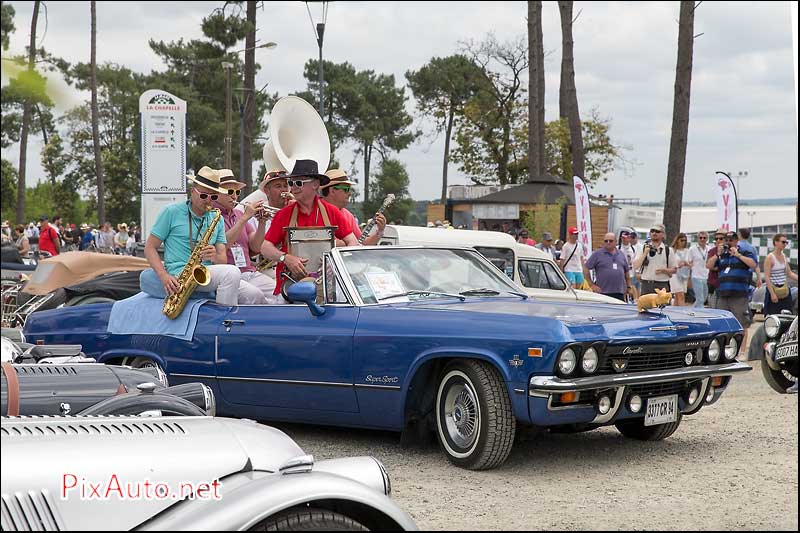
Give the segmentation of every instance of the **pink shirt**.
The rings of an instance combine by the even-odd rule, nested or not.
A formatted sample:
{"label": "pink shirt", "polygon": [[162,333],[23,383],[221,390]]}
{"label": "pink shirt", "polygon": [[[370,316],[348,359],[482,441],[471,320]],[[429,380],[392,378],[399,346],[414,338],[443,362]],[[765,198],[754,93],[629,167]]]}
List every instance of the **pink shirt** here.
{"label": "pink shirt", "polygon": [[[250,238],[256,231],[249,223],[245,223],[241,231],[237,240],[233,242],[228,242],[227,247],[227,264],[236,265],[231,247],[239,245],[242,248],[246,264],[246,267],[240,267],[240,272],[252,272],[256,270],[250,258],[250,253],[249,242]],[[227,212],[222,208],[222,216],[224,223],[224,231],[226,232],[230,230],[240,218],[244,216],[243,213],[234,209]]]}

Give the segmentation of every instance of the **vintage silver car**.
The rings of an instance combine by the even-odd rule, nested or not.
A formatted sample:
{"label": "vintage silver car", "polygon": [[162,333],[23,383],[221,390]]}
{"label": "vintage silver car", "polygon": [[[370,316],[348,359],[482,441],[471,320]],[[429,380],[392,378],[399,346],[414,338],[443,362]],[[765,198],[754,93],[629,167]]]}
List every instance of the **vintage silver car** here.
{"label": "vintage silver car", "polygon": [[389,478],[383,465],[372,457],[338,459],[316,462],[282,431],[248,420],[205,417],[172,417],[150,418],[128,417],[3,417],[0,427],[2,450],[2,530],[278,530],[416,530],[412,519],[387,497],[391,491]]}

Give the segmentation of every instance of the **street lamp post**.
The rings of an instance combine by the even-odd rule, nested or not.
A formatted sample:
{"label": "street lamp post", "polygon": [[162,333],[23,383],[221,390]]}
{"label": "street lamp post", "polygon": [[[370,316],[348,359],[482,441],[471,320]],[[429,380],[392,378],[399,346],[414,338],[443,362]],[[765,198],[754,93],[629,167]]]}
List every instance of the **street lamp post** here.
{"label": "street lamp post", "polygon": [[233,63],[223,61],[222,66],[225,70],[226,76],[226,98],[225,121],[224,155],[225,168],[231,169],[232,161],[231,147],[232,143],[232,134],[231,109],[232,105],[231,82],[231,70],[234,66]]}
{"label": "street lamp post", "polygon": [[306,4],[313,31],[314,31],[319,50],[318,78],[319,90],[319,113],[321,117],[324,117],[324,96],[323,85],[324,81],[323,72],[323,60],[322,51],[324,34],[327,17],[327,8],[329,2],[325,1],[320,2],[322,5],[322,22],[314,24],[310,8],[308,5],[308,0]]}

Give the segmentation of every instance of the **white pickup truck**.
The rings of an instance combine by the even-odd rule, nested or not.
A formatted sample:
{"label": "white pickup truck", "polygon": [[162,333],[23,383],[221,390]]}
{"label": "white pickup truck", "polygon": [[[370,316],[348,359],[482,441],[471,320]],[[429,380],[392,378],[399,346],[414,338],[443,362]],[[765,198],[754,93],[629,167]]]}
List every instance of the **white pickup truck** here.
{"label": "white pickup truck", "polygon": [[409,226],[387,225],[378,245],[389,245],[418,246],[447,244],[473,247],[482,254],[525,290],[528,295],[547,300],[578,301],[624,304],[619,300],[589,291],[572,289],[563,273],[553,260],[545,253],[534,247],[518,243],[512,236],[501,232],[490,231],[452,230]]}

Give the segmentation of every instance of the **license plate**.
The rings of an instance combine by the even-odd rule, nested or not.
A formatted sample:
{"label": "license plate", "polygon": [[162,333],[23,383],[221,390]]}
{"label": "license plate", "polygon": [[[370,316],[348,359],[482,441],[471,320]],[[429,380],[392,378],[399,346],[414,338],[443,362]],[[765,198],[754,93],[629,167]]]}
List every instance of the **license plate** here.
{"label": "license plate", "polygon": [[647,402],[644,425],[649,426],[663,424],[677,421],[678,413],[678,395],[671,395],[662,397],[650,398]]}
{"label": "license plate", "polygon": [[774,359],[776,362],[784,359],[791,358],[798,358],[798,345],[795,341],[794,343],[788,343],[778,347],[775,352]]}

